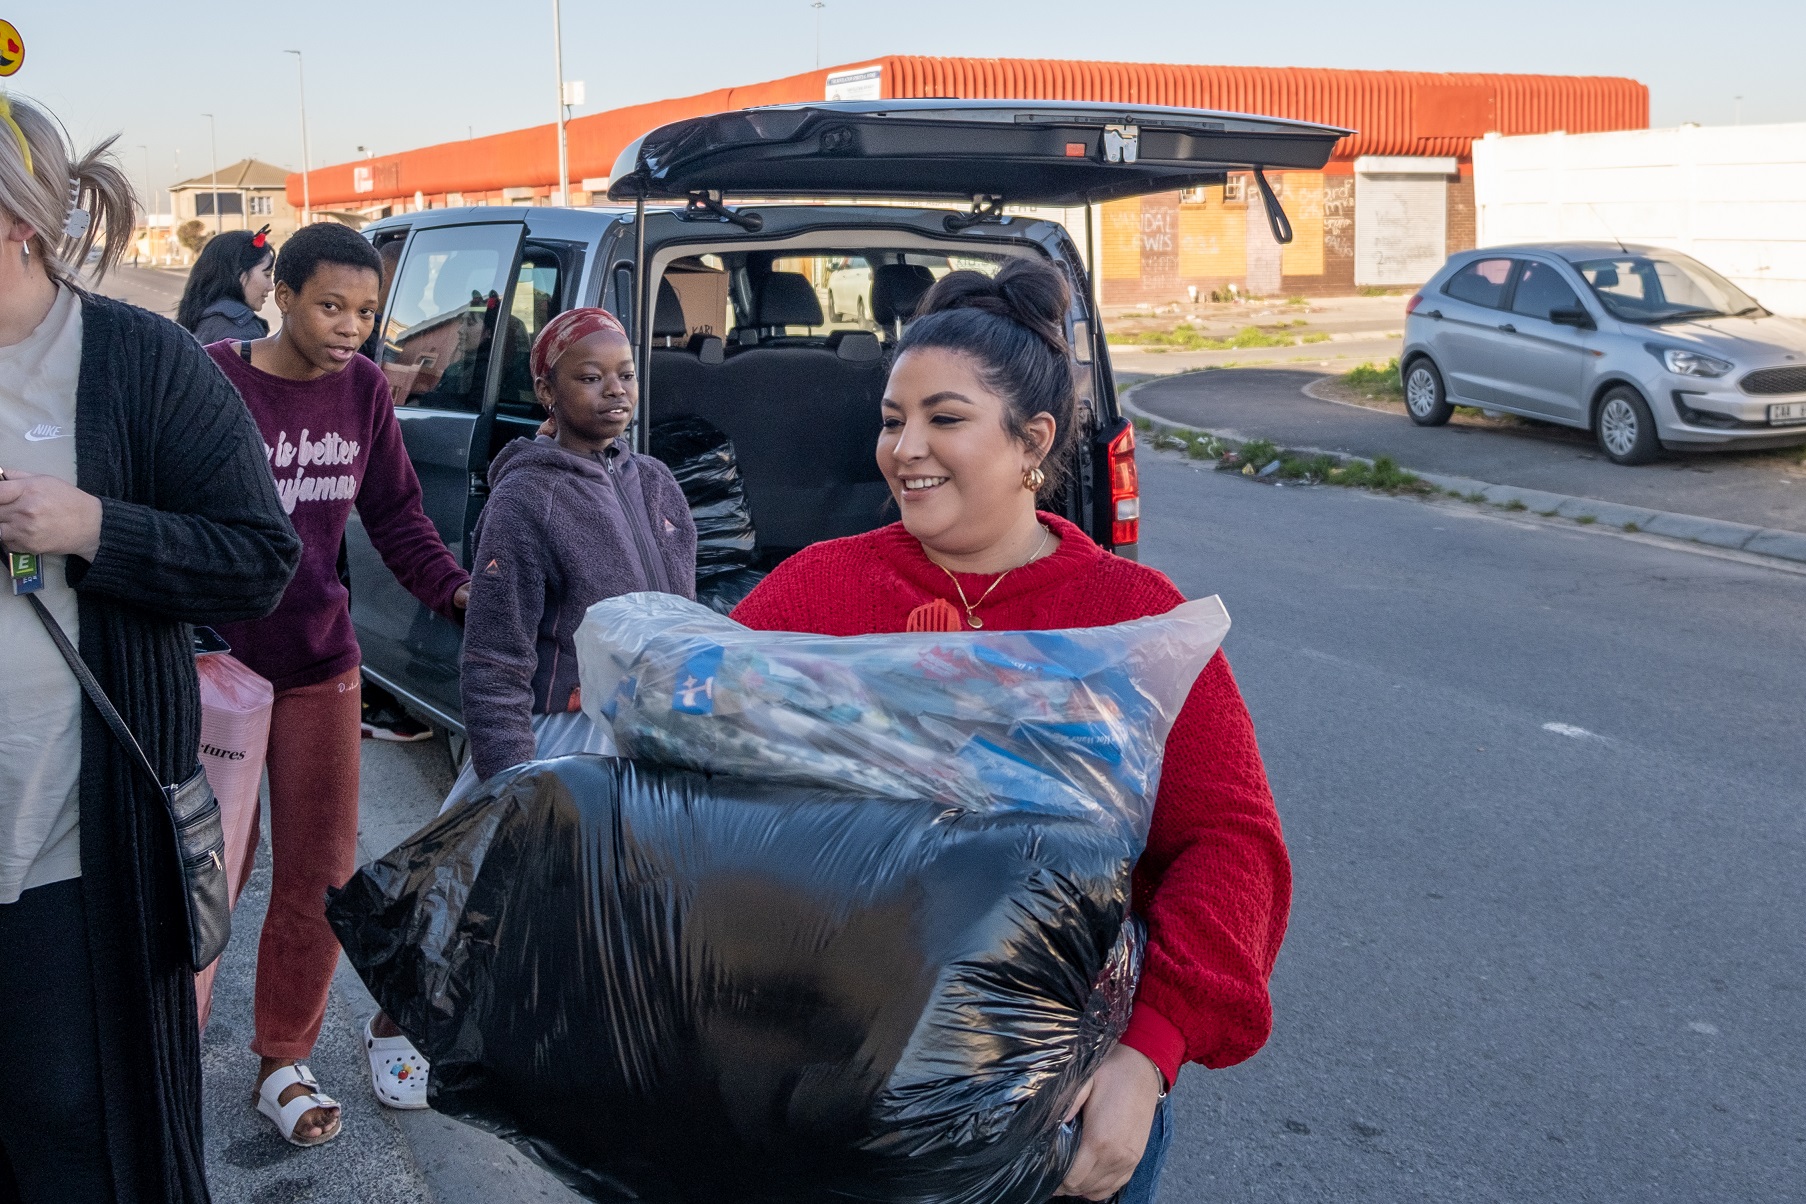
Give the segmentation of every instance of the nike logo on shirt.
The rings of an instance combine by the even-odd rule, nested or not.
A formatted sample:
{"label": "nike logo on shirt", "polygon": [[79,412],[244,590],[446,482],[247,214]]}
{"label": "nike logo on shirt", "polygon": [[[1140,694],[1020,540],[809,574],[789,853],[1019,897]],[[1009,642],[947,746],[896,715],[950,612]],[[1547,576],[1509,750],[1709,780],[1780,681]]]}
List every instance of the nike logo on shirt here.
{"label": "nike logo on shirt", "polygon": [[48,424],[40,424],[25,433],[25,439],[32,442],[52,440],[67,437],[67,433],[59,426]]}

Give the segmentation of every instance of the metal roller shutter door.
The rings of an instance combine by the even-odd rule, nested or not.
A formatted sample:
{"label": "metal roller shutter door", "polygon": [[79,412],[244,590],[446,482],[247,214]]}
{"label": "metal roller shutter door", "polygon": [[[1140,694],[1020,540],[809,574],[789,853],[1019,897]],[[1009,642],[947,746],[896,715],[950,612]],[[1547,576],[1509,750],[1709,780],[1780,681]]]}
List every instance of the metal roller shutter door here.
{"label": "metal roller shutter door", "polygon": [[1442,265],[1447,255],[1447,185],[1445,177],[1435,174],[1355,173],[1355,285],[1360,286],[1420,285]]}

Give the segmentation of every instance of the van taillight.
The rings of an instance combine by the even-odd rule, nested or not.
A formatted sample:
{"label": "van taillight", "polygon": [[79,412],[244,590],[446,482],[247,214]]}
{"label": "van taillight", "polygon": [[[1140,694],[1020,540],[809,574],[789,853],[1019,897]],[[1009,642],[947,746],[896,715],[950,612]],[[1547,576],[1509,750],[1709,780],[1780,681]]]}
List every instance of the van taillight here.
{"label": "van taillight", "polygon": [[1423,301],[1423,297],[1420,292],[1419,294],[1415,294],[1407,301],[1406,310],[1407,314],[1411,314],[1420,306]]}
{"label": "van taillight", "polygon": [[1140,507],[1138,473],[1135,458],[1135,433],[1133,425],[1126,425],[1122,431],[1110,441],[1108,450],[1110,489],[1112,512],[1112,544],[1117,547],[1138,544]]}

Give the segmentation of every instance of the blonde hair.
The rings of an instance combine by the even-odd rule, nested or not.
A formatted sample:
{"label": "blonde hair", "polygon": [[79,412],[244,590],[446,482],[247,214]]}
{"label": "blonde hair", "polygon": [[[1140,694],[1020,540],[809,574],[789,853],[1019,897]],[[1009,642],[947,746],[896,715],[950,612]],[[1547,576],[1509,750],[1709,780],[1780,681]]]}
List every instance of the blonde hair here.
{"label": "blonde hair", "polygon": [[[105,139],[78,158],[59,124],[48,113],[20,97],[0,95],[0,211],[35,230],[28,244],[31,255],[40,257],[48,274],[57,281],[73,285],[92,248],[99,242],[103,249],[92,275],[97,281],[124,256],[136,226],[137,205],[132,186],[110,149],[118,135]],[[69,237],[71,213],[76,207],[86,211],[90,219],[76,237]]]}

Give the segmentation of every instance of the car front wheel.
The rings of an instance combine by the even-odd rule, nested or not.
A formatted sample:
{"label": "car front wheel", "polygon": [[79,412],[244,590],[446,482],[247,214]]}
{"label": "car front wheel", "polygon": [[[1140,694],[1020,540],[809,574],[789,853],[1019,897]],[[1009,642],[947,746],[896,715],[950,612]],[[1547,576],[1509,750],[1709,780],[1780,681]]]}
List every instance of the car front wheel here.
{"label": "car front wheel", "polygon": [[1646,402],[1634,389],[1620,386],[1608,392],[1601,403],[1595,425],[1596,436],[1601,449],[1614,463],[1630,466],[1646,464],[1656,459],[1660,450],[1653,416]]}
{"label": "car front wheel", "polygon": [[1408,415],[1414,423],[1421,426],[1439,426],[1448,423],[1454,409],[1446,399],[1443,381],[1435,365],[1427,358],[1420,358],[1411,362],[1405,373],[1404,390]]}

